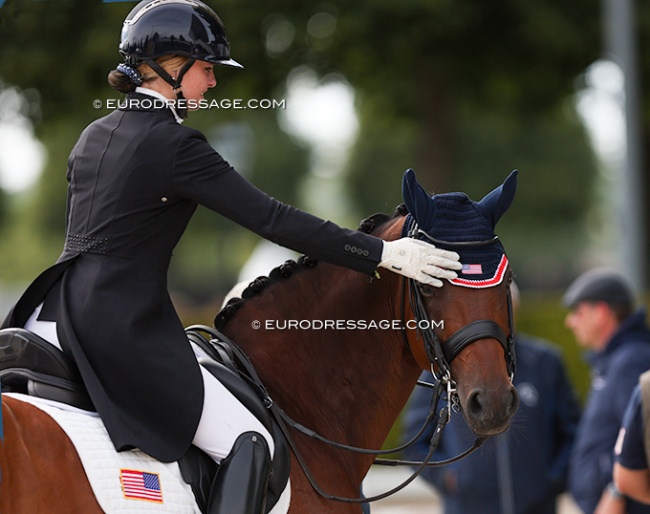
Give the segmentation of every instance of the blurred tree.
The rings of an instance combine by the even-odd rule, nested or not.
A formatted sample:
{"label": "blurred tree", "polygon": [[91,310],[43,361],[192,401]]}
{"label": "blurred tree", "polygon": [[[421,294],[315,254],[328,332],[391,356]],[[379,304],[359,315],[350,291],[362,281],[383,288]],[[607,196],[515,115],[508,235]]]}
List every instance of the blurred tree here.
{"label": "blurred tree", "polygon": [[[646,101],[650,93],[650,54],[647,50],[650,46],[650,5],[646,2],[634,2],[636,14],[635,19],[637,25],[636,30],[637,38],[635,42],[638,47],[637,51],[639,64],[640,99],[639,100],[641,111],[640,115],[641,133],[642,164],[643,168],[642,186],[644,190],[643,201],[645,208],[643,223],[647,231],[650,229],[650,211],[647,207],[650,196],[650,102]],[[650,237],[646,236],[646,246],[644,256],[650,255]]]}
{"label": "blurred tree", "polygon": [[[137,2],[103,3],[99,0],[8,0],[0,9],[0,75],[9,84],[39,90],[42,99],[39,118],[34,117],[37,135],[48,149],[48,158],[42,176],[34,190],[16,200],[10,224],[0,243],[0,265],[2,279],[27,281],[57,257],[62,248],[67,184],[65,178],[67,158],[81,130],[91,121],[108,113],[107,100],[118,100],[121,96],[110,88],[106,81],[107,74],[121,59],[118,51],[119,35],[122,21]],[[195,113],[186,123],[204,131],[214,145],[258,186],[285,202],[300,204],[297,197],[298,179],[308,168],[307,150],[278,129],[274,111],[214,109]],[[176,289],[203,296],[218,288],[227,289],[257,237],[210,213],[200,210],[188,229],[188,234],[177,250],[170,281]],[[237,78],[238,71],[216,68],[219,88],[212,97],[232,99],[270,98],[282,79],[270,80],[263,74],[265,56],[258,37],[251,37],[249,45],[243,44],[240,59],[248,64],[247,80]],[[231,138],[234,119],[240,120],[239,128],[245,137],[239,141]],[[23,249],[20,262],[9,248],[19,246]],[[249,65],[258,53],[262,66]],[[8,204],[0,198],[3,209]]]}
{"label": "blurred tree", "polygon": [[405,167],[414,167],[421,182],[432,191],[462,190],[479,198],[497,184],[515,167],[522,169],[520,191],[512,213],[504,219],[499,231],[509,236],[511,255],[515,255],[523,286],[558,287],[573,268],[567,265],[586,246],[585,208],[592,199],[596,167],[588,141],[570,103],[580,73],[601,54],[599,4],[586,0],[567,3],[552,0],[530,3],[512,0],[497,3],[414,0],[398,3],[384,1],[350,2],[334,0],[315,5],[278,4],[267,26],[267,42],[274,35],[286,43],[270,56],[309,65],[323,74],[341,72],[357,91],[361,125],[357,144],[349,166],[349,178],[360,214],[390,209],[400,201],[399,181]]}
{"label": "blurred tree", "polygon": [[[460,139],[459,168],[464,171],[458,179],[458,187],[477,200],[503,181],[512,168],[520,169],[517,195],[510,210],[499,223],[498,231],[507,249],[521,287],[539,289],[561,289],[580,264],[577,260],[589,243],[586,219],[586,208],[593,200],[594,192],[590,185],[594,183],[596,164],[583,128],[575,113],[567,105],[559,105],[555,108],[537,116],[514,116],[505,122],[497,113],[463,120]],[[495,137],[500,143],[494,144]]]}
{"label": "blurred tree", "polygon": [[[97,111],[93,106],[93,99],[107,97],[106,75],[111,68],[107,63],[116,60],[116,34],[113,27],[118,27],[131,6],[125,4],[102,4],[98,1],[77,0],[42,2],[27,0],[13,0],[4,3],[0,11],[0,74],[5,82],[23,89],[34,89],[40,93],[40,109],[31,111],[36,135],[45,145],[48,155],[42,175],[35,189],[19,196],[11,214],[12,223],[1,243],[0,258],[2,262],[3,278],[8,281],[29,280],[43,267],[50,264],[62,250],[66,189],[65,173],[68,155],[83,127],[97,116]],[[13,248],[21,248],[21,259],[17,260]]]}
{"label": "blurred tree", "polygon": [[[212,97],[231,98],[276,98],[282,95],[286,77],[296,66],[310,66],[322,76],[335,72],[344,75],[357,92],[362,124],[350,174],[361,210],[392,209],[402,170],[411,165],[426,188],[439,191],[470,187],[488,173],[491,187],[511,167],[527,165],[541,177],[554,170],[557,176],[566,175],[569,161],[580,168],[575,180],[590,180],[583,138],[573,120],[562,116],[560,107],[574,89],[574,78],[599,55],[599,7],[591,0],[525,2],[508,0],[498,3],[443,0],[409,0],[399,3],[382,0],[331,0],[314,4],[295,0],[223,0],[217,8],[227,28],[234,57],[247,67],[242,71],[218,69],[219,86]],[[94,98],[103,101],[112,96],[104,78],[120,59],[117,50],[120,24],[135,2],[101,4],[100,0],[6,0],[0,11],[0,74],[8,83],[41,91],[42,119],[36,132],[47,145],[50,157],[43,178],[24,215],[33,218],[32,232],[61,230],[65,161],[79,131],[91,120],[109,111],[92,107]],[[250,179],[284,201],[296,201],[297,178],[307,167],[306,153],[278,132],[273,112],[229,111],[195,113],[187,123],[209,132],[216,123],[230,124],[234,118],[251,126],[255,148]],[[553,179],[538,178],[546,186],[536,203],[544,213],[566,213],[575,217],[585,196],[574,198],[552,191]],[[223,243],[222,232],[230,230],[225,222],[204,219],[200,214],[190,230]],[[565,165],[551,159],[560,143]],[[211,250],[209,264],[222,263]],[[205,255],[188,249],[177,254]],[[250,240],[236,244],[251,247]]]}
{"label": "blurred tree", "polygon": [[[324,74],[335,71],[343,74],[358,91],[362,101],[389,123],[396,118],[406,119],[417,126],[418,138],[412,141],[417,151],[409,156],[421,172],[423,184],[431,189],[446,190],[452,186],[458,163],[458,124],[461,108],[499,112],[504,119],[520,112],[539,114],[553,108],[574,92],[574,80],[600,53],[599,5],[590,0],[576,0],[570,3],[548,0],[533,3],[509,0],[497,4],[482,2],[457,2],[453,0],[411,0],[399,3],[384,0],[360,1],[333,0],[317,4],[276,0],[265,2],[261,15],[266,13],[263,37],[267,43],[267,51],[280,68],[306,64]],[[258,0],[244,0],[236,5],[254,3]]]}
{"label": "blurred tree", "polygon": [[317,4],[282,1],[265,2],[262,35],[268,55],[278,68],[288,70],[299,65],[308,65],[323,75],[340,72],[356,90],[361,124],[358,140],[347,171],[360,217],[379,210],[391,210],[400,200],[400,175],[407,166],[416,169],[420,181],[431,191],[463,190],[475,196],[484,194],[504,178],[506,172],[515,167],[522,169],[520,191],[512,213],[499,229],[507,235],[524,286],[560,287],[587,243],[586,208],[593,200],[596,166],[587,138],[570,102],[578,86],[578,77],[601,53],[599,4],[589,0],[568,3],[552,0],[531,3],[509,0],[498,3],[411,0],[406,2],[332,0]]}

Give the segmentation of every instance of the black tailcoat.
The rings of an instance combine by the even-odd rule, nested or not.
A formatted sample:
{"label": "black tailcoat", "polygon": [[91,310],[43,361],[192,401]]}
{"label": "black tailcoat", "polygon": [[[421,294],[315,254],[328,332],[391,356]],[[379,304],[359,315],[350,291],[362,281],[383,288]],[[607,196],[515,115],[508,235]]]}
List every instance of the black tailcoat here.
{"label": "black tailcoat", "polygon": [[200,132],[178,124],[167,109],[135,109],[131,106],[93,122],[83,131],[69,158],[66,240],[63,253],[55,265],[40,275],[28,288],[5,320],[3,326],[23,326],[35,307],[46,300],[40,319],[56,320],[60,342],[76,361],[93,401],[118,451],[136,447],[163,461],[177,460],[190,446],[203,408],[203,388],[199,368],[168,294],[167,272],[172,252],[199,203],[276,243],[314,257],[370,274],[380,261],[382,242],[377,238],[339,227],[272,199],[245,180],[211,147]]}

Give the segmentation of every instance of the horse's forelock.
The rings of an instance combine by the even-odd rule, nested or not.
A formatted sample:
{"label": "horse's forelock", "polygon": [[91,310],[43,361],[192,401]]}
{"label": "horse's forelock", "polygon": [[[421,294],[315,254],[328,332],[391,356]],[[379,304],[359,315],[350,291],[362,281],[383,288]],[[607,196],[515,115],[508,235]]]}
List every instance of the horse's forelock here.
{"label": "horse's forelock", "polygon": [[370,216],[361,221],[358,230],[365,233],[376,235],[381,229],[386,227],[389,222],[394,220],[397,218],[407,216],[408,211],[403,203],[397,206],[392,214],[381,213],[377,213]]}

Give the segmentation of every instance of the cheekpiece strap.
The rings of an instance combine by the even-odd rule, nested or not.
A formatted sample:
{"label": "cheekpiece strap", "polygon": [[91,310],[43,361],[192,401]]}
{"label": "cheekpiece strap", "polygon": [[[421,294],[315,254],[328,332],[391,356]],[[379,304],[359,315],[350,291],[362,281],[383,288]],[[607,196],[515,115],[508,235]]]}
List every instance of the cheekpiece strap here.
{"label": "cheekpiece strap", "polygon": [[409,213],[407,215],[404,223],[402,229],[401,237],[406,237],[417,238],[418,226],[413,216]]}

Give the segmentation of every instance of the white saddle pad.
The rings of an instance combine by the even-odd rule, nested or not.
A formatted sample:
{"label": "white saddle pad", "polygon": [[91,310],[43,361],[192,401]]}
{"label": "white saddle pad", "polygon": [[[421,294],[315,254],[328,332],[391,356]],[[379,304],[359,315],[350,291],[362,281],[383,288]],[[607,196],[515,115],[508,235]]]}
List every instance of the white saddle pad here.
{"label": "white saddle pad", "polygon": [[[98,414],[85,411],[60,403],[15,393],[3,393],[3,395],[30,403],[50,415],[64,430],[76,448],[90,484],[101,507],[106,514],[144,513],[149,514],[201,514],[190,486],[184,482],[177,464],[160,462],[138,450],[117,453]],[[287,514],[290,502],[290,484],[286,488],[270,514]]]}

